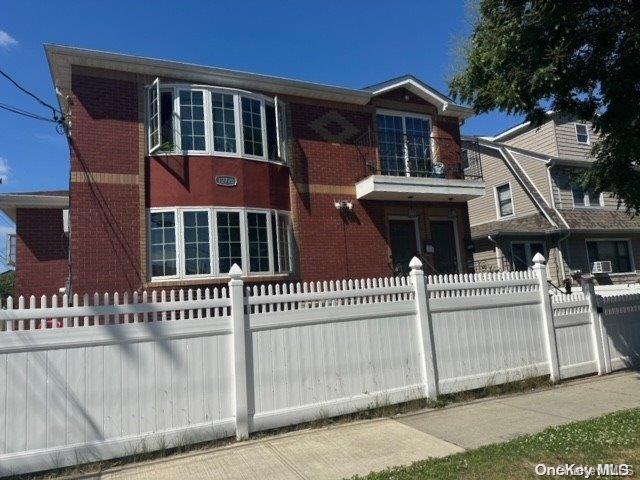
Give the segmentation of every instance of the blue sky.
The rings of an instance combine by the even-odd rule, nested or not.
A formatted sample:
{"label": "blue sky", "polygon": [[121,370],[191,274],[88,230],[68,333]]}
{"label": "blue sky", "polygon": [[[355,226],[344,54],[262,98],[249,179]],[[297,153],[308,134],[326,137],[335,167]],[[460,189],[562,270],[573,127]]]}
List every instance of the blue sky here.
{"label": "blue sky", "polygon": [[[407,73],[412,73],[439,90],[447,91],[446,82],[459,62],[455,54],[456,39],[470,32],[466,0],[448,0],[424,2],[334,1],[310,2],[219,1],[147,2],[120,1],[20,2],[0,0],[3,15],[0,19],[0,66],[26,87],[51,103],[56,101],[43,49],[43,43],[55,43],[183,61],[358,88]],[[0,110],[0,174],[4,177],[0,192],[58,189],[66,189],[68,180],[68,150],[64,138],[56,133],[53,124],[28,119]],[[496,113],[470,119],[463,128],[463,133],[492,134],[517,123],[519,119]],[[0,78],[0,102],[45,115],[47,110]]]}

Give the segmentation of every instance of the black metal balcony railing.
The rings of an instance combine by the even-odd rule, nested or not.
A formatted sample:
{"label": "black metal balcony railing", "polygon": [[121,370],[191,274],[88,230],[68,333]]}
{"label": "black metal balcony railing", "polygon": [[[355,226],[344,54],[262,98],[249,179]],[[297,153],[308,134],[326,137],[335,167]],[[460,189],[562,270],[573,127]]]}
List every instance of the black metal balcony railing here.
{"label": "black metal balcony railing", "polygon": [[381,133],[367,132],[356,140],[355,145],[364,165],[363,177],[374,174],[382,175],[432,178],[482,180],[482,173],[479,150],[477,143],[470,143],[462,149],[460,144],[451,138],[382,132]]}

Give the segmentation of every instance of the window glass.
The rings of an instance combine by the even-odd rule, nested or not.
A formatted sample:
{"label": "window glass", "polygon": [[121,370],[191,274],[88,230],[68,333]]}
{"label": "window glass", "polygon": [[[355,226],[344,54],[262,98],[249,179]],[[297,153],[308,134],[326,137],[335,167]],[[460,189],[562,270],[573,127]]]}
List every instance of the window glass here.
{"label": "window glass", "polygon": [[587,251],[590,264],[597,261],[611,261],[612,273],[620,273],[632,271],[631,261],[629,253],[628,242],[624,241],[587,241]]}
{"label": "window glass", "polygon": [[175,216],[174,212],[155,212],[150,214],[151,258],[152,277],[170,276],[176,275],[176,246],[175,223]]}
{"label": "window glass", "polygon": [[192,150],[199,151],[206,150],[204,118],[203,91],[191,90],[183,90],[179,92],[180,110],[180,118],[181,150]]}
{"label": "window glass", "polygon": [[228,273],[231,267],[235,263],[242,268],[242,242],[241,237],[240,212],[217,212],[217,236],[219,263],[219,272],[224,275]]}
{"label": "window glass", "polygon": [[572,188],[572,193],[575,207],[597,207],[601,206],[600,199],[600,193],[589,191],[585,191],[582,187],[578,185],[574,185]]}
{"label": "window glass", "polygon": [[584,124],[577,124],[575,125],[576,131],[577,142],[583,144],[588,144],[589,140],[589,136],[587,128],[588,127]]}
{"label": "window glass", "polygon": [[290,220],[288,215],[278,214],[278,256],[279,272],[287,272],[291,271],[290,257],[289,240]]}
{"label": "window glass", "polygon": [[246,154],[258,156],[263,156],[262,131],[261,106],[261,101],[245,97],[241,97],[242,111],[242,122],[243,130],[244,152]]}
{"label": "window glass", "polygon": [[407,141],[407,149],[409,164],[409,169],[412,174],[426,174],[427,170],[431,165],[430,128],[428,120],[421,118],[409,117],[405,117],[405,130]]}
{"label": "window glass", "polygon": [[404,148],[404,138],[402,117],[398,116],[378,114],[376,117],[378,137],[378,144],[382,173],[388,175],[406,175],[406,166]]}
{"label": "window glass", "polygon": [[161,118],[160,116],[161,124],[161,143],[160,150],[165,151],[170,151],[174,150],[174,129],[173,125],[174,111],[174,100],[173,91],[161,91]]}
{"label": "window glass", "polygon": [[214,150],[220,152],[236,153],[236,138],[235,121],[234,98],[233,94],[225,94],[213,92],[212,97],[213,130]]}
{"label": "window glass", "polygon": [[583,188],[580,186],[572,186],[572,191],[574,203],[575,206],[585,206],[585,197]]}
{"label": "window glass", "polygon": [[600,194],[595,192],[589,191],[588,192],[589,202],[590,206],[594,207],[595,206],[600,206]]}
{"label": "window glass", "polygon": [[499,186],[496,188],[497,192],[497,197],[499,208],[499,212],[501,217],[508,216],[513,214],[513,207],[511,194],[510,185],[506,184],[506,185]]}
{"label": "window glass", "polygon": [[183,214],[184,255],[185,269],[185,275],[201,275],[211,273],[208,211],[199,211],[195,212],[189,211]]}
{"label": "window glass", "polygon": [[269,265],[269,244],[267,228],[267,218],[266,213],[261,213],[249,212],[247,215],[247,222],[249,245],[249,263],[251,272],[267,272],[270,270]]}
{"label": "window glass", "polygon": [[265,113],[266,117],[265,121],[266,125],[267,143],[267,157],[273,160],[277,159],[278,152],[277,135],[277,130],[275,107],[275,105],[265,104]]}
{"label": "window glass", "polygon": [[149,116],[148,120],[149,136],[149,148],[151,151],[158,148],[160,141],[160,114],[159,110],[160,106],[160,102],[158,96],[158,81],[157,79],[148,91],[148,100]]}

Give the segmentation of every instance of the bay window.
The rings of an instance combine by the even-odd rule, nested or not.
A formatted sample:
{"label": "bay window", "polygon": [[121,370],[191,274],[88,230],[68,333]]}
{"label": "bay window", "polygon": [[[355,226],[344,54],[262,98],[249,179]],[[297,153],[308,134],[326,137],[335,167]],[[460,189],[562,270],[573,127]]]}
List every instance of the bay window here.
{"label": "bay window", "polygon": [[239,265],[247,275],[265,275],[291,272],[291,221],[288,213],[275,210],[213,207],[215,208],[169,208],[153,209],[150,213],[150,266],[152,280],[178,278],[202,278],[226,276],[234,263]]}
{"label": "bay window", "polygon": [[179,85],[161,85],[158,79],[147,90],[147,124],[149,153],[176,153],[200,155],[214,155],[244,157],[256,160],[268,160],[286,163],[288,142],[286,124],[286,106],[278,97],[270,98],[263,95],[217,87],[194,87]]}

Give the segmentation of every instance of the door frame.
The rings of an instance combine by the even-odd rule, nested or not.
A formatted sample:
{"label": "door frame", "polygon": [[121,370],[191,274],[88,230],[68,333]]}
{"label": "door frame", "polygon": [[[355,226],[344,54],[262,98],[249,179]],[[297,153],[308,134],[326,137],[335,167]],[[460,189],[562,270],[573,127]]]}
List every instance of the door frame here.
{"label": "door frame", "polygon": [[[511,257],[511,263],[514,264],[513,244],[525,244],[525,256],[527,253],[531,254],[531,249],[530,244],[535,243],[539,243],[543,245],[543,250],[546,261],[546,270],[549,274],[549,252],[547,248],[547,244],[546,240],[511,240],[509,245],[510,249]],[[532,266],[527,265],[527,271],[530,270]],[[525,257],[525,263],[527,260]],[[533,255],[530,257],[533,258]]]}
{"label": "door frame", "polygon": [[431,232],[431,226],[430,224],[431,220],[440,221],[448,221],[452,222],[453,226],[455,241],[457,262],[458,268],[458,273],[464,273],[460,245],[460,240],[458,230],[458,225],[457,223],[458,217],[454,215],[454,218],[439,216],[435,216],[433,217],[428,217],[430,234]]}
{"label": "door frame", "polygon": [[389,241],[389,247],[392,260],[393,260],[393,254],[391,242],[390,222],[394,220],[409,220],[414,222],[414,228],[415,232],[416,242],[418,253],[422,253],[422,247],[420,239],[420,234],[419,217],[412,217],[405,215],[389,215],[387,218],[387,233]]}

